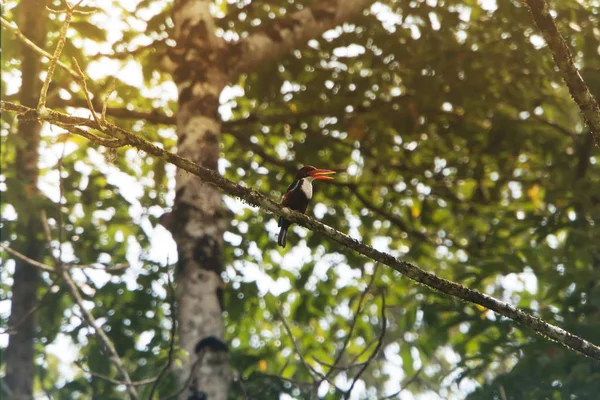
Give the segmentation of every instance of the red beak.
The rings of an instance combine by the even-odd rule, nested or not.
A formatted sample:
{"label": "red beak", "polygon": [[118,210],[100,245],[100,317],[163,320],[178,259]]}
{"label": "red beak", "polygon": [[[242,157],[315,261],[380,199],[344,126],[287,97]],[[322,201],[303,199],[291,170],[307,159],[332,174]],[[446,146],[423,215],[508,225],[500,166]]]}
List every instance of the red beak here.
{"label": "red beak", "polygon": [[308,173],[311,177],[313,177],[317,180],[333,180],[334,178],[326,175],[334,174],[336,173],[335,171],[322,169],[317,169]]}

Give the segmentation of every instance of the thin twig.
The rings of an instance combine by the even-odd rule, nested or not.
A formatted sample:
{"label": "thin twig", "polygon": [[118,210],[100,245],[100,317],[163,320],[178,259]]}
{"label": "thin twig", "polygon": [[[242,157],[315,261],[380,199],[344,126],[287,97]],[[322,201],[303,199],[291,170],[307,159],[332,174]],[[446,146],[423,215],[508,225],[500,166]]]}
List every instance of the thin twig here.
{"label": "thin twig", "polygon": [[[52,241],[53,243],[51,231],[46,212],[43,208],[40,212],[42,223],[43,230],[48,246],[50,250],[50,254],[55,261],[54,272],[61,273],[65,269],[65,265],[63,264],[61,259],[55,256],[52,250]],[[60,242],[58,245],[60,246]]]}
{"label": "thin twig", "polygon": [[108,148],[116,148],[124,146],[125,144],[122,140],[111,138],[104,138],[97,135],[88,131],[71,125],[63,124],[58,122],[54,124],[68,131],[68,132],[76,134],[86,138],[91,141],[95,143],[99,144]]}
{"label": "thin twig", "polygon": [[[75,365],[80,368],[83,372],[116,385],[127,385],[127,383],[107,376],[93,371],[85,368],[82,362],[75,361]],[[134,386],[142,386],[150,384],[155,382],[157,378],[153,376],[153,378],[146,379],[138,381],[133,381],[132,384]]]}
{"label": "thin twig", "polygon": [[95,265],[85,264],[64,264],[67,269],[94,269],[94,270],[110,272],[117,271],[121,271],[130,268],[130,264],[116,264],[112,266],[104,266],[100,267]]}
{"label": "thin twig", "polygon": [[[361,362],[357,362],[374,344],[378,343],[378,339],[376,338],[368,343],[356,356],[352,359],[348,365],[347,369],[349,369],[363,366],[368,361]],[[339,367],[342,368],[344,367]]]}
{"label": "thin twig", "polygon": [[66,115],[47,109],[49,116],[42,116],[34,109],[23,105],[5,101],[1,101],[2,111],[7,111],[16,112],[19,120],[22,121],[32,122],[39,121],[46,121],[53,124],[62,124],[72,126],[82,126],[96,128],[95,121],[88,118]]}
{"label": "thin twig", "polygon": [[194,376],[195,371],[198,366],[203,358],[206,351],[202,351],[201,353],[193,364],[190,371],[189,375],[186,380],[183,386],[174,393],[165,398],[161,398],[160,400],[173,400],[177,399],[180,394],[189,386]]}
{"label": "thin twig", "polygon": [[[91,11],[85,11],[75,10],[75,8],[79,6],[83,1],[83,0],[71,7],[73,14],[80,15],[91,15],[95,12]],[[47,11],[53,14],[61,14],[67,12],[68,10],[69,5],[67,3],[67,9],[59,10],[55,10],[49,7],[46,7]]]}
{"label": "thin twig", "polygon": [[564,127],[557,123],[548,120],[540,116],[534,114],[532,117],[533,120],[543,123],[543,124],[553,128],[562,134],[571,138],[575,138],[576,134]]}
{"label": "thin twig", "polygon": [[501,384],[499,384],[499,390],[501,398],[501,400],[508,400],[504,386]]}
{"label": "thin twig", "polygon": [[130,268],[130,264],[116,264],[112,266],[107,266],[99,267],[94,265],[90,265],[84,264],[83,265],[77,264],[65,264],[65,266],[69,269],[77,268],[82,269],[93,269],[101,271],[121,271]]}
{"label": "thin twig", "polygon": [[89,325],[93,328],[96,335],[100,340],[111,355],[110,359],[115,365],[123,377],[124,383],[131,399],[136,400],[139,398],[132,381],[119,356],[112,342],[104,332],[97,322],[93,315],[88,311],[83,303],[83,299],[76,285],[67,270],[64,270],[62,275],[75,301],[78,305],[81,312]]}
{"label": "thin twig", "polygon": [[[39,47],[32,41],[23,34],[17,26],[12,23],[1,17],[0,18],[0,22],[2,26],[9,30],[25,45],[39,54],[51,60],[53,57],[51,54]],[[57,64],[66,71],[73,77],[78,79],[79,76],[78,73],[67,65],[60,61],[57,61]]]}
{"label": "thin twig", "polygon": [[[38,268],[43,271],[55,273],[59,272],[54,268],[46,264],[36,261],[28,257],[6,245],[0,242],[0,247],[9,253],[25,262],[34,267]],[[117,264],[113,266],[109,266],[99,267],[95,265],[83,264],[71,264],[67,263],[62,265],[66,269],[92,269],[109,272],[110,271],[120,271],[128,268],[131,266],[128,264]]]}
{"label": "thin twig", "polygon": [[403,386],[400,390],[395,393],[394,393],[383,398],[380,400],[386,400],[394,398],[399,395],[410,386],[413,382],[417,380],[419,376],[423,369],[423,367],[422,367],[413,374],[413,375]]}
{"label": "thin twig", "polygon": [[[292,378],[287,378],[280,375],[265,373],[261,372],[260,375],[263,377],[278,381],[281,383],[281,381],[289,383],[298,387],[302,392],[310,390],[314,387],[314,382],[304,382],[296,380]],[[265,387],[264,387],[258,392],[253,394],[253,399],[261,399],[260,395],[272,386],[270,385]]]}
{"label": "thin twig", "polygon": [[[112,342],[98,324],[92,313],[87,309],[83,303],[83,299],[76,284],[72,279],[68,270],[63,268],[61,260],[55,257],[56,269],[62,272],[61,276],[64,280],[73,298],[77,304],[88,325],[92,327],[96,335],[111,355],[110,359],[123,377],[124,383],[131,399],[135,400],[139,399],[137,392],[127,371],[124,366],[122,361]],[[45,212],[41,212],[42,222],[47,241],[50,244],[52,240],[48,221]]]}
{"label": "thin twig", "polygon": [[99,127],[102,132],[104,127],[104,123],[98,117],[96,113],[90,97],[90,93],[87,84],[85,75],[81,69],[75,57],[73,57],[73,62],[76,69],[79,75],[83,90],[88,106],[88,108],[91,113],[94,120]]}
{"label": "thin twig", "polygon": [[[49,381],[46,379],[47,373],[48,372],[46,368],[41,368],[39,369],[40,379],[40,386],[41,386],[44,393],[49,400],[52,400],[53,398],[52,394],[50,393],[46,387],[46,386],[45,382]],[[47,359],[46,351],[42,350],[41,354],[43,358],[43,360],[45,363]],[[50,381],[50,384],[53,385],[52,381]]]}
{"label": "thin twig", "polygon": [[[279,374],[275,375],[276,374],[270,374],[262,372],[260,374],[263,376],[270,378],[279,378],[282,380],[289,381],[291,383],[297,384],[297,386],[312,386],[315,382],[298,382],[292,379],[282,377],[285,370],[289,364],[290,360],[288,357],[280,370]],[[261,398],[261,394],[269,390],[272,384],[262,387],[258,393],[254,393],[254,398]]]}
{"label": "thin twig", "polygon": [[58,257],[62,265],[62,254],[63,232],[63,226],[64,228],[63,219],[63,213],[62,206],[64,194],[64,186],[63,182],[62,173],[63,162],[67,146],[66,140],[63,146],[61,156],[58,158],[57,167],[59,174],[59,188],[58,213],[58,240],[59,244],[58,248],[59,252],[59,256]]}
{"label": "thin twig", "polygon": [[243,393],[243,400],[249,400],[247,389],[245,384],[242,378],[238,372],[235,377],[234,381],[238,383]]}
{"label": "thin twig", "polygon": [[137,56],[148,50],[157,51],[160,49],[164,54],[164,48],[170,48],[166,44],[167,38],[160,38],[162,39],[157,39],[146,45],[142,45],[130,50],[120,51],[116,51],[111,53],[107,53],[99,52],[91,56],[90,55],[90,60],[98,60],[102,58],[117,59],[122,60],[128,58]]}
{"label": "thin twig", "polygon": [[115,365],[123,377],[124,383],[131,399],[136,400],[139,398],[129,375],[124,366],[122,361],[117,352],[112,342],[104,332],[97,322],[93,315],[88,311],[83,303],[83,299],[70,275],[68,271],[64,270],[63,273],[63,277],[72,295],[79,307],[88,324],[93,328],[96,335],[100,340],[111,355],[110,359]]}
{"label": "thin twig", "polygon": [[338,364],[341,360],[345,352],[350,341],[357,321],[362,307],[363,302],[366,296],[370,291],[373,284],[376,278],[377,272],[378,272],[379,264],[376,264],[373,273],[369,282],[366,288],[362,293],[359,300],[348,334],[344,341],[342,348],[335,359],[329,371],[327,372],[326,377],[328,377],[335,371]]}
{"label": "thin twig", "polygon": [[345,395],[345,399],[348,399],[356,383],[374,358],[376,357],[380,350],[383,344],[383,340],[386,332],[387,326],[387,320],[385,312],[385,294],[383,291],[381,295],[382,302],[381,309],[382,327],[380,335],[378,339],[378,343],[375,349],[371,354],[368,359],[362,367],[354,378],[353,382],[348,390]]}
{"label": "thin twig", "polygon": [[26,262],[30,265],[44,271],[51,272],[56,272],[55,269],[50,266],[34,260],[11,248],[7,246],[0,242],[0,246],[6,251],[16,257]]}
{"label": "thin twig", "polygon": [[73,11],[74,7],[70,8],[67,2],[67,9],[65,15],[65,20],[62,26],[59,39],[53,56],[51,58],[44,83],[41,90],[37,110],[40,111],[44,110],[46,103],[48,89],[56,66],[58,62],[66,41],[66,38],[68,27],[72,19]]}
{"label": "thin twig", "polygon": [[[347,371],[354,368],[362,366],[365,362],[346,364],[348,365],[337,365],[329,363],[326,362],[313,355],[312,358],[320,364],[329,368],[341,371]],[[373,341],[366,347],[361,351],[360,355],[364,354],[372,344],[373,344],[377,341]]]}
{"label": "thin twig", "polygon": [[166,274],[167,276],[167,281],[169,289],[171,314],[171,324],[169,350],[168,355],[168,359],[167,363],[163,368],[156,379],[148,397],[148,400],[152,400],[156,389],[160,381],[170,368],[172,364],[174,354],[176,331],[177,333],[177,306],[176,302],[175,291],[173,287],[173,283],[170,276],[170,271],[167,270]]}
{"label": "thin twig", "polygon": [[[47,304],[46,300],[53,294],[57,292],[52,289],[58,283],[54,282],[46,291],[38,303],[22,316],[20,320],[12,326],[6,327],[8,328],[0,333],[5,334],[15,334],[20,326],[27,320],[29,316],[40,309],[43,305]],[[29,263],[29,261],[26,262]]]}
{"label": "thin twig", "polygon": [[285,318],[281,312],[278,312],[280,320],[281,320],[288,335],[293,344],[296,353],[314,382],[316,382],[316,378],[313,375],[313,370],[308,364],[305,360],[301,353],[298,345]]}
{"label": "thin twig", "polygon": [[[279,312],[279,316],[284,326],[286,331],[292,342],[297,355],[299,356],[304,366],[311,377],[313,381],[313,387],[316,391],[321,383],[321,382],[326,381],[331,385],[338,391],[343,392],[342,390],[337,387],[335,383],[327,376],[317,370],[307,362],[301,353],[298,345],[284,316]],[[319,381],[317,377],[321,378]],[[313,393],[313,397],[316,395]]]}
{"label": "thin twig", "polygon": [[104,99],[103,105],[101,118],[103,122],[106,121],[106,115],[108,102],[109,98],[114,91],[115,91],[116,80],[117,79],[113,78],[111,84],[111,85]]}
{"label": "thin twig", "polygon": [[358,189],[359,185],[354,184],[352,185],[346,185],[349,189],[358,200],[368,209],[380,215],[398,227],[398,228],[414,237],[418,237],[423,241],[438,246],[430,236],[425,233],[412,228],[398,217],[389,212],[385,211],[382,207],[378,207],[369,201],[366,197],[362,195]]}

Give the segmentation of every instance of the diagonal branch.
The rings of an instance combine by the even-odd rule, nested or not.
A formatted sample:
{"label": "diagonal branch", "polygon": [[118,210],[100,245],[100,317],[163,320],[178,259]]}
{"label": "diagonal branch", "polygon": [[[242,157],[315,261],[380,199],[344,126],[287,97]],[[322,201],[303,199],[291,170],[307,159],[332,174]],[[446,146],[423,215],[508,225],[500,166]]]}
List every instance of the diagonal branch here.
{"label": "diagonal branch", "polygon": [[303,45],[311,39],[316,38],[325,32],[349,20],[358,14],[374,1],[372,0],[321,0],[312,2],[310,6],[278,19],[230,46],[229,59],[234,60],[229,67],[230,79],[242,73],[250,73],[259,66],[277,59]]}
{"label": "diagonal branch", "polygon": [[55,269],[47,265],[34,260],[19,252],[9,247],[2,243],[0,243],[0,247],[12,255],[24,261],[30,265],[35,267],[43,271],[50,272],[55,272]]}
{"label": "diagonal branch", "polygon": [[373,284],[376,278],[379,265],[380,264],[376,264],[375,269],[371,278],[365,290],[361,294],[350,328],[345,339],[342,347],[330,368],[325,377],[329,377],[338,369],[339,371],[338,365],[344,355],[347,348],[352,337],[355,326],[360,314],[362,308],[363,302],[366,296],[370,291]]}
{"label": "diagonal branch", "polygon": [[[32,266],[37,268],[41,270],[41,271],[58,273],[61,272],[48,265],[34,260],[4,244],[0,242],[0,247],[9,253],[27,263]],[[86,264],[63,264],[63,268],[70,269],[92,269],[101,270],[106,272],[113,271],[121,271],[130,267],[128,264],[118,264],[111,266],[100,267],[101,264],[94,265]]]}
{"label": "diagonal branch", "polygon": [[[12,334],[16,333],[19,329],[21,325],[23,325],[30,315],[37,312],[40,308],[48,303],[48,299],[51,295],[57,292],[56,280],[53,285],[48,288],[37,304],[26,312],[25,315],[20,316],[20,320],[12,325],[7,327],[6,330],[0,331],[0,334]],[[33,261],[30,258],[28,262]]]}
{"label": "diagonal branch", "polygon": [[[413,280],[445,294],[473,304],[477,304],[513,320],[519,324],[532,330],[541,336],[558,342],[571,349],[596,359],[600,361],[600,347],[582,338],[500,300],[475,290],[469,289],[457,283],[441,278],[414,265],[373,248],[308,216],[281,206],[257,191],[232,182],[222,176],[216,171],[209,169],[152,144],[144,139],[112,124],[107,123],[104,132],[120,140],[124,143],[175,165],[219,189],[225,193],[268,211],[323,235],[349,249],[388,266]],[[75,122],[81,119],[49,110],[40,115],[28,107],[19,106],[20,110],[26,111],[27,117],[51,123],[57,120],[66,124]],[[13,106],[2,101],[2,110],[15,111]],[[94,127],[95,121],[83,119],[90,126]]]}
{"label": "diagonal branch", "polygon": [[404,385],[402,385],[401,389],[395,393],[389,395],[381,399],[384,400],[388,400],[395,399],[414,382],[418,379],[423,369],[423,367],[420,368],[420,369],[416,371],[414,375],[409,379],[408,379]]}
{"label": "diagonal branch", "polygon": [[[39,47],[32,41],[23,34],[18,27],[4,18],[0,17],[0,22],[2,26],[6,29],[10,30],[22,43],[42,56],[52,59],[53,57],[51,54]],[[78,79],[79,77],[76,71],[75,71],[68,66],[59,60],[58,59],[57,64],[67,71],[71,76]]]}
{"label": "diagonal branch", "polygon": [[135,400],[139,398],[135,389],[132,381],[124,365],[122,360],[119,356],[117,351],[112,342],[105,333],[103,329],[98,325],[97,321],[91,312],[87,309],[83,303],[83,299],[79,291],[68,270],[64,270],[62,276],[66,283],[73,298],[78,305],[80,310],[87,322],[93,329],[96,335],[111,355],[110,359],[115,365],[124,379],[124,383],[131,399]]}
{"label": "diagonal branch", "polygon": [[[132,400],[138,400],[139,397],[131,379],[113,343],[100,326],[90,310],[85,307],[83,298],[76,283],[74,282],[68,269],[65,269],[61,259],[53,255],[56,271],[60,273],[68,288],[74,300],[77,304],[88,325],[93,328],[95,334],[110,354],[110,359],[122,376],[128,393]],[[41,214],[44,231],[48,244],[52,243],[52,239],[45,211],[42,210]]]}
{"label": "diagonal branch", "polygon": [[[194,377],[194,373],[203,359],[203,358],[207,351],[202,351],[198,356],[195,362],[191,366],[189,374],[183,385],[174,393],[164,398],[159,399],[162,400],[173,400],[177,399],[179,395],[185,391],[189,386]],[[195,398],[195,396],[190,396],[191,399]]]}
{"label": "diagonal branch", "polygon": [[558,30],[545,0],[526,0],[532,15],[551,51],[554,59],[569,89],[571,95],[579,107],[586,122],[595,141],[596,145],[600,147],[600,108],[594,97],[591,93],[588,86],[581,76],[574,62],[572,54],[564,38]]}
{"label": "diagonal branch", "polygon": [[367,361],[363,365],[357,374],[354,378],[352,383],[350,387],[345,394],[345,400],[349,399],[353,389],[355,385],[358,381],[361,376],[372,361],[379,353],[383,344],[383,340],[386,332],[387,326],[387,318],[385,312],[386,305],[385,300],[385,293],[381,293],[381,314],[382,326],[381,330],[376,347],[369,357]]}
{"label": "diagonal branch", "polygon": [[44,82],[42,87],[38,104],[38,110],[42,110],[45,108],[48,90],[55,69],[60,57],[65,44],[68,28],[73,16],[73,12],[82,1],[71,7],[66,1],[65,19],[62,25],[58,42],[54,54],[51,58]]}
{"label": "diagonal branch", "polygon": [[[99,126],[103,127],[102,121],[100,121],[95,110],[90,97],[90,93],[87,84],[85,76],[78,63],[76,58],[73,56],[73,62],[79,75],[79,77],[89,110],[94,120]],[[102,113],[105,115],[106,112]]]}
{"label": "diagonal branch", "polygon": [[155,392],[161,379],[168,371],[172,364],[174,355],[175,343],[175,339],[177,331],[177,305],[174,288],[169,269],[166,273],[170,299],[171,321],[171,326],[168,358],[167,362],[156,378],[148,396],[148,400],[153,400]]}

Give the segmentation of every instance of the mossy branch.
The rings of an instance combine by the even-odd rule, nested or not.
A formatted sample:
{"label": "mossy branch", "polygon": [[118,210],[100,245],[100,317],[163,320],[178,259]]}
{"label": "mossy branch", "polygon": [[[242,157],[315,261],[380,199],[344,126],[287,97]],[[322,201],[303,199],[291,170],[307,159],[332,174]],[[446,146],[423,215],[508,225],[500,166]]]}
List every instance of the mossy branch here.
{"label": "mossy branch", "polygon": [[58,42],[54,54],[51,58],[50,62],[44,82],[41,91],[38,106],[38,111],[43,111],[46,105],[47,93],[57,64],[62,53],[62,51],[66,42],[66,38],[69,25],[72,19],[74,9],[84,0],[82,0],[74,6],[70,6],[68,3],[65,11],[65,19],[62,26]]}
{"label": "mossy branch", "polygon": [[[514,321],[523,326],[531,329],[541,336],[559,343],[571,349],[600,361],[600,347],[561,328],[548,323],[543,320],[498,299],[448,280],[441,278],[414,265],[373,248],[308,216],[281,206],[257,191],[229,181],[218,173],[156,146],[142,138],[125,130],[107,122],[104,126],[103,133],[125,145],[132,146],[149,154],[167,161],[196,176],[231,196],[287,219],[340,244],[375,261],[386,265],[415,281],[447,295],[484,307]],[[33,119],[58,125],[76,134],[82,135],[80,131],[69,128],[81,125],[101,130],[95,121],[77,117],[73,117],[48,109],[41,115],[33,109],[11,103],[1,102],[2,110],[22,113],[21,118]],[[88,139],[95,141],[93,136],[85,135]]]}
{"label": "mossy branch", "polygon": [[591,93],[587,84],[583,79],[574,63],[573,56],[564,38],[559,31],[550,12],[548,5],[545,0],[527,0],[531,13],[546,42],[552,53],[554,60],[560,71],[568,87],[570,94],[580,109],[583,117],[597,146],[600,147],[600,108],[595,98]]}

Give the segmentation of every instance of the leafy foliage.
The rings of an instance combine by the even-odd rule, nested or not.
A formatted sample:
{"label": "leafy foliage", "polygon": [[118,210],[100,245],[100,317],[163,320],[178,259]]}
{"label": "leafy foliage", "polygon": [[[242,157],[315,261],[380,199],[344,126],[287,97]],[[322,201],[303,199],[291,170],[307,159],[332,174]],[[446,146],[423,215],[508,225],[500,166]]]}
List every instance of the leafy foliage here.
{"label": "leafy foliage", "polygon": [[[309,212],[327,224],[439,275],[505,300],[596,343],[600,342],[600,253],[597,245],[600,241],[600,158],[525,7],[518,1],[381,1],[355,20],[323,35],[285,58],[231,84],[241,95],[223,104],[223,173],[277,199],[300,163],[340,170],[334,182],[320,183]],[[480,398],[591,398],[600,388],[599,365],[478,308],[438,295],[298,227],[290,230],[288,250],[279,250],[274,239],[276,219],[226,200],[235,215],[226,236],[225,315],[232,364],[244,384],[234,383],[232,397],[276,398],[283,392],[297,398],[310,398],[311,367],[324,373],[336,359],[356,317],[356,323],[339,365],[351,365],[367,361],[381,333],[381,294],[386,296],[388,326],[382,348],[362,376],[367,398],[380,398],[402,388],[415,394]],[[72,264],[133,264],[129,270],[110,274],[84,269],[75,277],[136,381],[156,376],[166,362],[172,311],[167,298],[166,246],[151,239],[162,230],[157,218],[173,204],[174,168],[131,149],[110,151],[54,129],[44,131],[41,155],[43,196],[36,203],[48,213],[56,240],[62,220],[63,258]],[[93,9],[94,16],[76,16],[64,59],[75,57],[90,74],[113,59],[121,70],[129,63],[137,66],[141,84],[118,73],[110,107],[172,115],[176,108],[171,79],[160,70],[160,55],[169,45],[170,5],[148,0],[129,6],[118,2]],[[44,347],[65,335],[75,344],[82,367],[118,380],[118,376],[58,280],[46,273],[39,322],[39,385],[54,397],[123,398],[122,388],[77,369],[72,380],[58,379],[55,358]],[[600,75],[598,1],[552,1],[560,31],[566,36],[593,94],[600,95]],[[20,207],[29,190],[10,169],[18,142],[13,115],[2,113],[2,233],[9,246],[28,240],[22,229],[36,211]],[[260,1],[249,4],[217,1],[217,19],[224,38],[251,32],[309,2]],[[171,150],[175,148],[173,127],[138,118],[114,119],[119,125]],[[3,33],[2,97],[14,97],[20,44],[10,33]],[[83,99],[81,90],[59,69],[49,106],[71,112]],[[94,23],[116,10],[126,24],[118,40]],[[109,91],[112,75],[92,79],[88,84],[98,103]],[[8,255],[3,253],[2,297],[9,299],[11,269]],[[341,372],[335,384],[345,390],[359,369],[358,365]],[[64,201],[59,208],[57,160],[66,145],[61,165]],[[342,394],[331,385],[320,392],[322,397],[339,398]],[[162,381],[159,395],[173,393],[173,380]],[[6,18],[17,20],[18,8],[8,1]],[[50,18],[48,31],[58,33],[60,21]],[[377,271],[363,303],[360,297]],[[47,48],[52,48],[57,36],[50,34]],[[135,345],[143,338],[152,337],[144,346]],[[60,289],[44,297],[55,284]],[[139,393],[148,396],[149,385]]]}

